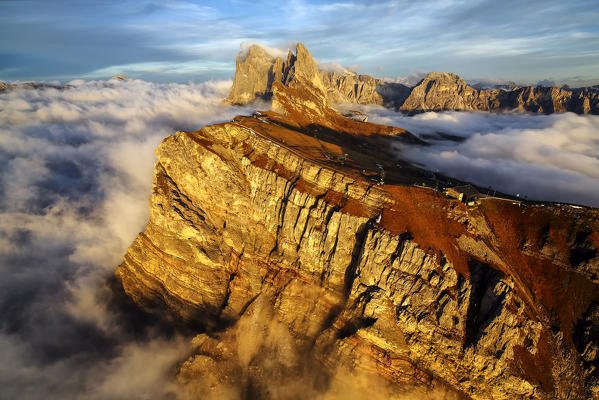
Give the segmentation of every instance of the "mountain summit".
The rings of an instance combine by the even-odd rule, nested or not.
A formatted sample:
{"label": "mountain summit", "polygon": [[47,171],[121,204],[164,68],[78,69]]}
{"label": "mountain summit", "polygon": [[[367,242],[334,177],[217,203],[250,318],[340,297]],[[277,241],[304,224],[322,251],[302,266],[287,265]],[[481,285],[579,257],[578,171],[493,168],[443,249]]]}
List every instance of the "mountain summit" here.
{"label": "mountain summit", "polygon": [[236,104],[246,104],[257,98],[271,99],[273,84],[277,82],[287,86],[292,83],[296,74],[302,79],[310,81],[314,87],[325,92],[330,104],[347,103],[384,105],[410,114],[427,111],[460,110],[492,111],[501,110],[517,110],[549,114],[555,112],[574,112],[580,114],[599,114],[599,91],[595,88],[582,88],[576,89],[549,87],[516,87],[511,90],[490,90],[473,88],[457,75],[450,73],[431,72],[413,88],[398,83],[388,82],[366,75],[319,70],[316,63],[304,45],[299,43],[294,54],[290,51],[286,61],[270,55],[259,45],[252,45],[247,52],[242,52],[237,56],[234,84],[227,101]]}
{"label": "mountain summit", "polygon": [[[485,196],[479,188],[398,160],[393,146],[419,144],[407,131],[344,117],[332,109],[330,92],[308,51],[301,46],[283,62],[258,48],[250,49],[245,59],[238,58],[239,72],[230,100],[250,101],[256,97],[272,98],[273,109],[190,132],[179,132],[164,139],[157,149],[149,222],[128,250],[116,274],[124,290],[141,308],[170,323],[179,322],[197,334],[190,344],[189,357],[177,367],[177,378],[191,398],[295,399],[404,398],[479,400],[488,399],[599,399],[599,209],[529,202],[503,195]],[[412,91],[413,98],[441,107],[467,107],[475,94],[454,74],[432,74]],[[446,103],[440,95],[457,88],[462,100]],[[244,76],[255,76],[259,81],[245,83]]]}

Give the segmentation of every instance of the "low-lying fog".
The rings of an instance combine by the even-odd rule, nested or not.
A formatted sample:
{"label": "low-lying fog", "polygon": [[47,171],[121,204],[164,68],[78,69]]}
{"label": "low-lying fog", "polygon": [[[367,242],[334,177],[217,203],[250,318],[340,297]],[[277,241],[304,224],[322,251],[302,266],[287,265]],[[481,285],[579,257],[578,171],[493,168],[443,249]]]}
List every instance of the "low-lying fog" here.
{"label": "low-lying fog", "polygon": [[[157,84],[133,80],[125,81],[74,82],[74,89],[14,90],[0,93],[0,281],[0,398],[31,399],[131,399],[176,396],[172,365],[186,355],[188,339],[176,334],[168,334],[150,325],[140,332],[132,329],[126,314],[110,304],[106,282],[147,220],[155,148],[164,137],[178,130],[195,130],[206,124],[250,113],[250,109],[223,105],[221,101],[230,90],[231,81],[196,84]],[[547,116],[471,113],[428,113],[409,118],[378,107],[365,107],[372,121],[401,126],[425,138],[434,145],[401,148],[403,156],[423,165],[478,184],[529,197],[599,206],[599,117],[559,114]]]}
{"label": "low-lying fog", "polygon": [[449,112],[429,112],[410,117],[380,107],[368,106],[355,107],[370,115],[369,121],[402,127],[429,142],[432,146],[408,146],[398,149],[398,155],[428,169],[500,191],[533,199],[580,204],[599,207],[599,116],[568,113],[545,115],[521,113]]}

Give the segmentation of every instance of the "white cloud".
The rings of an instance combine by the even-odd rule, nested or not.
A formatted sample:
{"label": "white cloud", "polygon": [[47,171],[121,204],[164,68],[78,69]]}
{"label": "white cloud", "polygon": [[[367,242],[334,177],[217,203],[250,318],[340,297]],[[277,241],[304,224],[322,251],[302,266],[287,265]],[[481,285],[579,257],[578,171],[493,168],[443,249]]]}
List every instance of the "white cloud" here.
{"label": "white cloud", "polygon": [[[365,107],[371,117],[370,121],[399,126],[416,134],[430,142],[431,146],[406,148],[400,156],[434,170],[487,187],[514,194],[519,193],[532,199],[576,203],[599,207],[599,117],[569,113],[546,115],[511,113],[498,114],[475,112],[429,112],[410,117],[381,108]],[[449,140],[442,134],[447,134],[462,138],[461,141]]]}
{"label": "white cloud", "polygon": [[320,70],[323,70],[331,72],[336,72],[340,74],[352,74],[355,73],[351,70],[341,65],[340,63],[336,62],[320,62],[319,60],[315,60],[317,61],[317,65]]}
{"label": "white cloud", "polygon": [[221,101],[230,89],[231,81],[209,82],[198,84],[157,84],[136,80],[118,81],[72,82],[76,87],[66,90],[13,90],[0,94],[0,198],[0,310],[1,315],[0,352],[11,360],[9,367],[0,369],[1,395],[33,399],[114,399],[157,398],[176,390],[171,372],[175,362],[183,357],[181,339],[170,339],[150,332],[140,339],[119,324],[126,317],[108,306],[106,281],[120,262],[128,246],[143,228],[148,216],[147,202],[151,190],[154,150],[163,138],[179,130],[196,130],[209,123],[229,120],[235,115],[249,113],[248,109],[224,105]]}
{"label": "white cloud", "polygon": [[275,57],[279,57],[284,60],[287,58],[288,53],[291,49],[291,48],[295,49],[295,43],[282,47],[283,48],[270,47],[262,43],[252,41],[241,42],[240,47],[241,47],[240,56],[244,60],[248,53],[250,48],[255,45],[258,46],[267,52],[270,56]]}

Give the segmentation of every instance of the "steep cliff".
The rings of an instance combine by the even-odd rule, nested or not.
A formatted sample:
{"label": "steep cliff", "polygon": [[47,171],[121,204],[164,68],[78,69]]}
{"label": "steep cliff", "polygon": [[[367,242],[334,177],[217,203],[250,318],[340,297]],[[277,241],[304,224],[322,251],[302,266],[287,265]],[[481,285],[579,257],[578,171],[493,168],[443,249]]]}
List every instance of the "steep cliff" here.
{"label": "steep cliff", "polygon": [[571,90],[562,88],[546,87],[520,87],[509,91],[495,90],[475,89],[467,85],[465,81],[455,74],[434,72],[427,75],[419,84],[414,87],[404,103],[400,106],[400,110],[410,113],[426,111],[455,110],[474,110],[485,111],[502,109],[507,110],[515,109],[532,112],[547,113],[570,111],[581,114],[599,114],[599,91],[588,88]]}
{"label": "steep cliff", "polygon": [[126,293],[145,309],[163,317],[182,320],[198,329],[191,357],[179,366],[178,378],[192,396],[219,398],[295,399],[302,398],[342,399],[350,395],[359,398],[534,399],[568,399],[599,398],[598,372],[599,362],[599,210],[561,205],[536,205],[489,197],[470,207],[433,189],[410,184],[426,182],[427,173],[385,153],[395,140],[413,141],[407,131],[345,119],[331,109],[319,78],[286,68],[285,83],[272,84],[274,110],[166,138],[158,148],[148,224],[129,249],[117,273]]}
{"label": "steep cliff", "polygon": [[295,54],[290,51],[286,60],[269,55],[263,48],[257,45],[252,45],[246,53],[240,53],[236,60],[236,72],[232,89],[227,100],[234,104],[246,104],[257,98],[271,99],[273,90],[273,84],[280,83],[287,86],[294,80],[296,75],[312,81],[313,85],[323,90],[329,102],[333,104],[338,103],[377,104],[394,107],[399,106],[408,95],[410,90],[407,86],[396,83],[387,83],[367,75],[359,75],[352,73],[341,74],[336,72],[319,71],[316,64],[311,55],[302,43],[298,43]]}
{"label": "steep cliff", "polygon": [[294,75],[294,71],[317,82],[319,87],[325,91],[329,103],[334,104],[341,103],[376,104],[398,109],[411,114],[426,111],[455,110],[477,110],[482,111],[505,110],[519,110],[542,113],[565,112],[574,112],[580,114],[599,114],[599,90],[595,88],[572,89],[548,87],[517,87],[510,90],[496,90],[474,89],[456,74],[433,72],[429,74],[413,88],[398,83],[388,82],[366,75],[325,71],[318,71],[316,64],[305,46],[298,44],[295,55],[290,52],[286,61],[270,56],[264,49],[257,45],[253,45],[247,54],[241,53],[237,56],[234,84],[227,101],[237,104],[246,104],[257,98],[271,99],[273,91],[273,85],[278,82],[288,86]]}

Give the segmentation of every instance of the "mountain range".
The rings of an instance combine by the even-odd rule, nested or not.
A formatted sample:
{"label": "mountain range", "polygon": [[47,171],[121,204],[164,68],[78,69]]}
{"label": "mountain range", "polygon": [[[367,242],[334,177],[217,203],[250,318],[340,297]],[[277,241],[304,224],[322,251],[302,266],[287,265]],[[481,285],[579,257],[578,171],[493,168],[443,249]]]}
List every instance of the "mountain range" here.
{"label": "mountain range", "polygon": [[[572,112],[579,114],[599,114],[599,89],[592,87],[575,89],[551,87],[507,87],[512,90],[494,89],[476,89],[470,86],[461,78],[455,74],[434,72],[428,74],[419,83],[412,87],[375,78],[368,75],[359,75],[351,72],[341,73],[322,70],[315,70],[326,92],[328,100],[333,104],[342,103],[375,104],[387,106],[410,114],[428,111],[458,110],[497,111],[518,110],[537,113]],[[296,57],[305,57],[305,46],[299,44],[297,54],[289,53],[286,60],[272,56],[259,45],[254,45],[245,53],[240,53],[236,61],[236,72],[232,90],[228,99],[232,104],[245,104],[257,98],[269,99],[272,95],[272,86],[276,81],[285,84],[291,69],[295,64]]]}
{"label": "mountain range", "polygon": [[126,294],[142,309],[171,324],[183,325],[195,332],[188,358],[177,367],[177,378],[192,397],[261,399],[340,398],[517,399],[599,399],[599,210],[586,207],[523,201],[506,195],[485,196],[480,189],[441,174],[434,174],[398,159],[390,150],[395,142],[418,147],[424,143],[405,130],[345,117],[333,108],[339,102],[384,104],[408,112],[444,109],[500,110],[513,107],[536,112],[564,111],[597,112],[596,92],[524,88],[509,92],[474,90],[453,74],[431,73],[412,89],[366,77],[320,71],[307,49],[300,43],[285,61],[272,57],[257,45],[238,57],[235,79],[228,102],[245,104],[258,98],[270,100],[273,109],[165,138],[158,148],[148,224],[130,247],[116,274]]}

